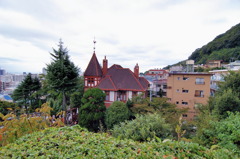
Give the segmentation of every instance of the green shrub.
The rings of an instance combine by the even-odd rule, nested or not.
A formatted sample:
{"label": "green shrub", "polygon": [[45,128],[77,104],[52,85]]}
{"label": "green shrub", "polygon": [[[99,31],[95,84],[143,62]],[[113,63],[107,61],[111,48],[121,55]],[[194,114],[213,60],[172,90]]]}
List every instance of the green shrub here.
{"label": "green shrub", "polygon": [[132,139],[136,141],[146,141],[154,138],[155,136],[160,138],[163,139],[168,137],[171,136],[171,128],[169,124],[165,123],[164,117],[163,119],[160,114],[147,114],[145,115],[136,115],[136,119],[130,121],[126,121],[119,124],[120,125],[115,125],[112,131],[113,136],[116,137],[123,139],[124,138]]}
{"label": "green shrub", "polygon": [[116,102],[113,102],[111,106],[106,110],[105,122],[108,129],[111,129],[114,125],[119,124],[119,123],[129,119],[130,115],[130,112],[128,108],[125,103],[118,101],[114,101]]}
{"label": "green shrub", "polygon": [[105,133],[95,133],[89,132],[85,129],[82,128],[78,125],[70,127],[56,128],[51,128],[38,132],[24,136],[13,143],[0,148],[0,158],[8,159],[17,158],[79,158],[110,158],[114,159],[125,158],[191,158],[216,158],[221,159],[230,158],[236,158],[239,156],[234,156],[230,150],[222,149],[221,148],[213,150],[208,149],[195,143],[190,143],[171,141],[164,142],[158,141],[154,141],[141,143],[130,140],[120,140],[112,137]]}
{"label": "green shrub", "polygon": [[209,147],[213,147],[213,145],[217,145],[233,151],[234,152],[239,154],[240,156],[240,113],[238,112],[236,113],[228,112],[228,117],[227,118],[220,121],[216,121],[210,120],[208,126],[204,128],[202,128],[200,134],[197,135],[197,140],[200,142],[198,143],[203,143],[204,145]]}

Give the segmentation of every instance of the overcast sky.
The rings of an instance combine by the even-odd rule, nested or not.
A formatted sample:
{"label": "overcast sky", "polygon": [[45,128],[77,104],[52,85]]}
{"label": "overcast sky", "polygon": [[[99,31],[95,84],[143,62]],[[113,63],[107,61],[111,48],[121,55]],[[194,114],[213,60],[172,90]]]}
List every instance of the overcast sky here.
{"label": "overcast sky", "polygon": [[140,73],[152,68],[160,68],[187,59],[195,49],[199,48],[211,41],[218,35],[225,32],[233,26],[240,23],[240,0],[0,0],[0,67],[11,73],[20,73],[25,72],[38,73],[42,72],[42,68],[52,60],[50,54],[53,48],[58,49],[58,44],[60,37],[68,49],[72,61],[84,72],[92,55],[93,51],[93,39],[96,38],[96,52],[99,62],[102,63],[102,60],[106,54],[109,65],[118,64],[131,69],[138,63],[140,67]]}

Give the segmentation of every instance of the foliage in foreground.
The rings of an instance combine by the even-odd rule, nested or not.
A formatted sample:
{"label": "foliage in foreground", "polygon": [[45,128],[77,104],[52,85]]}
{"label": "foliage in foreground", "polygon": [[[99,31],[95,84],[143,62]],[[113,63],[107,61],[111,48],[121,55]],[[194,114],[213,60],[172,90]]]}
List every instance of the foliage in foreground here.
{"label": "foliage in foreground", "polygon": [[228,112],[228,117],[219,121],[210,120],[208,126],[204,128],[201,129],[201,134],[199,131],[197,137],[201,144],[201,141],[205,143],[203,144],[209,147],[212,147],[217,145],[225,148],[230,149],[240,155],[240,113],[238,112],[234,114],[235,113]]}
{"label": "foliage in foreground", "polygon": [[36,116],[30,117],[25,114],[24,116],[24,114],[19,117],[12,113],[8,114],[4,116],[4,115],[0,113],[0,118],[4,121],[0,122],[0,146],[3,146],[13,142],[22,136],[26,134],[29,134],[38,131],[40,131],[51,126],[55,126],[57,127],[64,126],[60,119],[57,119],[55,123],[52,123],[50,113],[51,109],[48,105],[46,102],[45,104],[41,105],[43,106],[36,111],[42,115],[40,116]]}
{"label": "foliage in foreground", "polygon": [[130,139],[132,139],[136,141],[145,141],[150,140],[155,138],[155,136],[159,138],[164,139],[171,136],[171,129],[170,125],[166,123],[164,118],[162,118],[162,116],[158,114],[148,114],[144,115],[136,115],[136,119],[130,121],[126,121],[119,124],[120,125],[115,125],[112,131],[113,136],[116,137],[123,139],[125,138]]}
{"label": "foliage in foreground", "polygon": [[77,125],[71,127],[55,128],[50,128],[43,131],[27,135],[21,138],[14,143],[8,145],[4,147],[0,148],[0,156],[6,159],[9,158],[79,158],[175,158],[231,158],[236,158],[231,151],[225,149],[221,149],[211,150],[199,145],[195,143],[189,143],[172,141],[162,142],[159,140],[148,142],[143,143],[135,142],[131,140],[121,140],[112,137],[105,133],[93,133],[86,130]]}

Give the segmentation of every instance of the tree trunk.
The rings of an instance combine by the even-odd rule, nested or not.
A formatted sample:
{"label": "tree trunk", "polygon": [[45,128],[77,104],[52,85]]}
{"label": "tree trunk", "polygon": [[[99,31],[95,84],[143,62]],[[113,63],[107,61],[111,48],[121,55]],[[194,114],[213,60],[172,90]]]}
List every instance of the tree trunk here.
{"label": "tree trunk", "polygon": [[26,112],[28,118],[29,116],[27,103],[27,100],[28,99],[24,98],[24,101]]}
{"label": "tree trunk", "polygon": [[65,91],[63,91],[63,97],[62,110],[65,111],[64,120],[64,124],[68,124],[67,118],[67,114],[66,103],[66,98]]}

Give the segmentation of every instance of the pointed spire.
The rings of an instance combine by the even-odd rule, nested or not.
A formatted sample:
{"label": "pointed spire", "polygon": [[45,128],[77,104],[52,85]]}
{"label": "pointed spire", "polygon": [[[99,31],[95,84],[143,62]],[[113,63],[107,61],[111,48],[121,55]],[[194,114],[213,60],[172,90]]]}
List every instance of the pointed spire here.
{"label": "pointed spire", "polygon": [[95,36],[93,41],[94,45],[93,50],[94,48],[94,54],[95,52],[95,48],[96,50],[95,45],[96,43]]}

